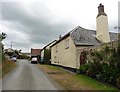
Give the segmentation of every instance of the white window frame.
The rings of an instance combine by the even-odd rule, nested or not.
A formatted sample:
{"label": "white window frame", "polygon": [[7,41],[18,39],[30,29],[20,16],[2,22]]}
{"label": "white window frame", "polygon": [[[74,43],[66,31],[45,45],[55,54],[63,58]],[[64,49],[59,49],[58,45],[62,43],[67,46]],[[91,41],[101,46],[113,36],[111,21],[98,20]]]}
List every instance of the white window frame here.
{"label": "white window frame", "polygon": [[67,39],[66,42],[66,49],[70,48],[69,47],[69,39]]}
{"label": "white window frame", "polygon": [[58,51],[58,46],[56,44],[55,49],[57,53]]}

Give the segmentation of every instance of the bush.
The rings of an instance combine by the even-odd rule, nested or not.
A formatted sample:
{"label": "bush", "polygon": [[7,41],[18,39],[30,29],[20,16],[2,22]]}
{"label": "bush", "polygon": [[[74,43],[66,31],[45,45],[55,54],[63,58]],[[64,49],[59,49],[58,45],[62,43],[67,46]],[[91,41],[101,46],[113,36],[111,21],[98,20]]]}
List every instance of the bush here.
{"label": "bush", "polygon": [[95,51],[93,52],[95,57],[95,61],[98,61],[99,62],[103,60],[103,56],[104,56],[102,52],[100,51]]}
{"label": "bush", "polygon": [[7,55],[11,56],[15,53],[12,52],[6,52]]}
{"label": "bush", "polygon": [[102,81],[104,82],[111,83],[113,79],[114,79],[112,74],[113,70],[113,68],[109,66],[106,64],[107,65],[103,65],[102,70],[103,75],[104,79]]}
{"label": "bush", "polygon": [[117,45],[118,43],[118,47],[113,47],[109,45],[105,44],[101,49],[101,47],[97,49],[95,49],[91,51],[87,52],[85,56],[87,57],[86,60],[86,61],[91,61],[91,63],[89,62],[87,64],[81,65],[79,69],[80,69],[80,73],[85,74],[90,77],[94,78],[105,83],[108,83],[116,86],[120,88],[120,55],[119,57],[120,53],[120,42],[117,43],[116,41]]}
{"label": "bush", "polygon": [[89,68],[90,67],[90,63],[87,63],[80,66],[80,73],[82,74],[86,74],[86,72]]}
{"label": "bush", "polygon": [[120,78],[119,76],[116,80],[117,84],[117,87],[120,88]]}
{"label": "bush", "polygon": [[50,64],[51,62],[50,63],[51,55],[51,50],[49,49],[45,49],[44,52],[44,59],[42,63],[45,64]]}
{"label": "bush", "polygon": [[110,66],[107,64],[104,63],[100,65],[103,67],[101,67],[101,71],[100,72],[97,76],[97,79],[103,82],[109,83],[115,85],[116,85],[116,79],[120,74],[119,75],[119,70],[116,68],[112,66]]}
{"label": "bush", "polygon": [[18,58],[25,59],[30,59],[30,57],[24,54],[23,54]]}
{"label": "bush", "polygon": [[112,66],[114,66],[119,68],[120,66],[119,67],[120,62],[120,59],[118,51],[117,51],[114,49],[112,54],[109,59],[109,64]]}
{"label": "bush", "polygon": [[95,63],[91,63],[91,65],[87,71],[86,70],[86,75],[92,77],[92,78],[96,78],[96,76],[100,73],[101,69],[101,64],[98,62],[93,62]]}

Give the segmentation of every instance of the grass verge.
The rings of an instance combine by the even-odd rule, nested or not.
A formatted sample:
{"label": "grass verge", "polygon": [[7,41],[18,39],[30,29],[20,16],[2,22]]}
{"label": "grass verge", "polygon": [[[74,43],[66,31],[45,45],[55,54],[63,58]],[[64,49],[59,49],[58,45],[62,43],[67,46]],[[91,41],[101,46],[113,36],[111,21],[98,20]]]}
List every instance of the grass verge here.
{"label": "grass verge", "polygon": [[4,62],[3,60],[2,67],[2,77],[9,72],[16,67],[16,66],[15,62],[9,60],[5,60]]}
{"label": "grass verge", "polygon": [[74,90],[72,91],[77,90],[104,90],[108,92],[114,92],[118,91],[116,92],[120,91],[120,90],[117,90],[119,89],[113,87],[99,82],[89,77],[83,75],[71,73],[67,71],[64,71],[66,70],[60,68],[60,67],[48,65],[39,65],[40,69],[41,69],[45,72],[53,79],[59,84],[62,85],[60,86],[64,88],[63,89],[67,90],[71,90],[69,91]]}

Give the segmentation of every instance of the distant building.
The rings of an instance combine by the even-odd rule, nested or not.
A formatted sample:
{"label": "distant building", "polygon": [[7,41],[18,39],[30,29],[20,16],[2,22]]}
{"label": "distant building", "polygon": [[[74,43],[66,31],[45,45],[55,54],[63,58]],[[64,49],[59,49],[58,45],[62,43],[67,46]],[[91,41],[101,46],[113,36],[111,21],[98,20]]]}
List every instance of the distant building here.
{"label": "distant building", "polygon": [[[51,42],[44,47],[43,48],[41,51],[41,63],[45,63],[50,60],[47,59],[49,58],[45,58],[45,52],[46,50],[51,51],[50,49],[50,45],[51,46],[58,40],[55,40]],[[49,53],[48,52],[48,54],[49,54]]]}
{"label": "distant building", "polygon": [[13,54],[14,50],[10,48],[7,49],[6,50],[5,48],[4,53],[11,52],[12,52]]}
{"label": "distant building", "polygon": [[31,48],[31,58],[35,57],[39,58],[37,59],[40,60],[40,53],[41,49],[35,49]]}

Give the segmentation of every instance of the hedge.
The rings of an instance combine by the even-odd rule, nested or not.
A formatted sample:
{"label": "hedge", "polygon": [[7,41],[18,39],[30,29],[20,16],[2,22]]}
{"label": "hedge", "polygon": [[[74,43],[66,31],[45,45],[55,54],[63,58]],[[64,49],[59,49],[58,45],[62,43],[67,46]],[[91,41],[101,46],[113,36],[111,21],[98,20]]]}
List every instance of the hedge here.
{"label": "hedge", "polygon": [[94,49],[91,51],[86,51],[87,53],[85,57],[87,57],[86,60],[86,61],[90,61],[85,64],[81,65],[80,66],[80,72],[81,74],[85,74],[86,75],[102,82],[111,84],[119,88],[120,88],[120,55],[119,57],[120,53],[120,42],[117,42],[118,46],[117,44],[117,47],[113,47],[107,44],[105,44],[100,48],[102,49],[97,50],[99,49]]}

